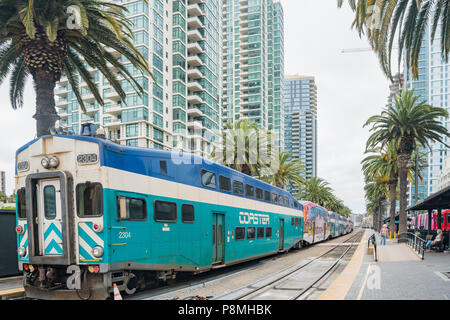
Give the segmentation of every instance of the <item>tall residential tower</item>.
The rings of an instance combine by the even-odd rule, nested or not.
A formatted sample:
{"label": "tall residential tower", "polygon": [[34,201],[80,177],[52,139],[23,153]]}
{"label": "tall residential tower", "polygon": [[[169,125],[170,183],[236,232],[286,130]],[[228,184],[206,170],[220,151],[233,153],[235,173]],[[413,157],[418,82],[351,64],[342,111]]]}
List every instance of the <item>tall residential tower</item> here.
{"label": "tall residential tower", "polygon": [[[405,89],[414,89],[415,95],[421,95],[421,98],[431,105],[443,108],[450,112],[449,99],[450,101],[449,88],[449,67],[450,63],[446,63],[442,58],[442,53],[440,43],[440,24],[433,43],[430,36],[432,23],[427,26],[424,36],[419,57],[418,74],[418,78],[414,79],[409,69],[405,65]],[[447,147],[439,142],[430,144],[431,149],[422,147],[421,152],[425,153],[428,162],[426,167],[421,173],[423,177],[423,183],[419,183],[418,194],[418,199],[415,199],[415,186],[410,184],[409,192],[409,204],[414,204],[417,200],[421,200],[438,191],[438,182],[440,174],[443,169],[443,162],[449,151]],[[450,123],[448,117],[439,119],[444,126],[448,128]],[[446,136],[443,141],[448,144],[449,141]]]}
{"label": "tall residential tower", "polygon": [[284,137],[284,111],[282,106],[283,100],[284,55],[284,17],[283,8],[278,0],[223,0],[223,52],[224,56],[223,67],[223,125],[231,124],[240,119],[250,119],[250,121],[258,123],[260,127],[272,131],[283,145]]}
{"label": "tall residential tower", "polygon": [[57,99],[56,103],[61,118],[60,123],[78,133],[81,123],[88,121],[93,122],[98,126],[104,126],[107,132],[108,138],[115,139],[125,145],[164,149],[170,150],[175,147],[202,155],[208,155],[217,141],[221,122],[222,60],[222,0],[162,0],[142,1],[124,0],[120,2],[128,9],[127,15],[133,24],[134,38],[133,42],[148,61],[157,84],[147,75],[143,75],[118,53],[113,53],[129,70],[146,91],[141,97],[125,79],[121,81],[126,95],[124,102],[98,70],[90,69],[105,102],[103,108],[98,104],[84,82],[81,83],[83,98],[87,105],[87,114],[83,114],[70,87],[66,77],[62,78],[56,91]]}
{"label": "tall residential tower", "polygon": [[314,77],[294,75],[296,76],[286,76],[284,84],[284,100],[285,122],[286,129],[285,132],[285,150],[291,153],[305,165],[305,178],[308,179],[317,176],[317,88]]}

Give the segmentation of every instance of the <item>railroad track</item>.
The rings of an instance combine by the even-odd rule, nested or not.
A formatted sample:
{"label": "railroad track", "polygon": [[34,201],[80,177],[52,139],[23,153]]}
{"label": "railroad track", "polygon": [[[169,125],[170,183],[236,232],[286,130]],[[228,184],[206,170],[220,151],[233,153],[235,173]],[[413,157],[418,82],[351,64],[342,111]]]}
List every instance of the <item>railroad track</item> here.
{"label": "railroad track", "polygon": [[223,295],[213,298],[213,300],[273,300],[277,299],[282,300],[295,300],[299,299],[311,290],[322,280],[331,275],[343,259],[354,245],[355,238],[359,242],[365,231],[360,231],[349,238],[342,243],[332,247],[331,249],[312,259],[303,261],[299,264],[284,270],[270,278],[264,279],[252,284]]}

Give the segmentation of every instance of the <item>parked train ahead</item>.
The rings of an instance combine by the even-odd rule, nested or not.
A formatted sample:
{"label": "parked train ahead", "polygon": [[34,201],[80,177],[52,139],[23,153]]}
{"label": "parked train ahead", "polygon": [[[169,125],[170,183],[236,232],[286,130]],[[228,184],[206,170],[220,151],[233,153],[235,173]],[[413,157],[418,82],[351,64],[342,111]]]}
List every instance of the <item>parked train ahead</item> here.
{"label": "parked train ahead", "polygon": [[[167,151],[121,146],[91,134],[87,136],[54,135],[41,137],[32,141],[16,152],[17,231],[19,268],[24,274],[24,286],[27,297],[50,299],[103,299],[109,297],[113,289],[113,283],[130,294],[150,282],[172,279],[180,272],[196,273],[288,250],[302,245],[304,229],[304,206],[287,192],[231,169],[190,154],[174,153]],[[323,208],[317,216],[329,222],[328,213]],[[324,238],[315,237],[317,241],[325,239],[329,232],[329,225],[325,225]]]}

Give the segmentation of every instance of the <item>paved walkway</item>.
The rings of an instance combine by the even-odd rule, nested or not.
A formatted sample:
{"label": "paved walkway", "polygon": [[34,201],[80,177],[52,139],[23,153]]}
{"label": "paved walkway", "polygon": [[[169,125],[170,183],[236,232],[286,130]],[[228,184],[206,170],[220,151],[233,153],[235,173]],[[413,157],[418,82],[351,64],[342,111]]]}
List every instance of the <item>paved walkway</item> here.
{"label": "paved walkway", "polygon": [[433,252],[425,252],[425,259],[421,260],[415,252],[406,244],[387,241],[385,246],[380,246],[379,236],[377,235],[378,262],[374,262],[373,255],[367,254],[367,239],[375,232],[366,229],[366,233],[352,259],[346,268],[330,287],[318,299],[325,300],[331,299],[340,300],[450,300],[450,252],[439,253]]}

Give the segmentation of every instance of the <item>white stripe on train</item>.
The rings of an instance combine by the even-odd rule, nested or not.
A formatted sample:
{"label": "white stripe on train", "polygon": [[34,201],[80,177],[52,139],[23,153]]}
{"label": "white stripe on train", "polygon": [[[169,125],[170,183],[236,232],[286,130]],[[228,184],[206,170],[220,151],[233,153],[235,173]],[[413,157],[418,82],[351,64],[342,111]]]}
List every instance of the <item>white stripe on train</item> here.
{"label": "white stripe on train", "polygon": [[163,197],[179,199],[195,202],[212,203],[219,205],[239,208],[244,210],[253,211],[271,212],[295,216],[303,217],[303,211],[301,210],[279,206],[272,204],[215,191],[152,177],[121,170],[108,167],[101,167],[106,177],[106,181],[100,181],[104,188],[153,195],[159,197]]}

